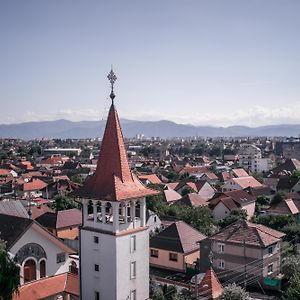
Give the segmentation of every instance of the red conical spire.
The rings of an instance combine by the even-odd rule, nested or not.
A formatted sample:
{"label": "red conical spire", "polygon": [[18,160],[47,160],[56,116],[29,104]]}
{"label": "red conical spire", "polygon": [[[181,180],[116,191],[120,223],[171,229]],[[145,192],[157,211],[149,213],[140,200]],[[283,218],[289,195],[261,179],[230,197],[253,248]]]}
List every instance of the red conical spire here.
{"label": "red conical spire", "polygon": [[101,146],[96,170],[93,176],[88,179],[82,187],[75,194],[84,198],[102,199],[112,201],[120,201],[133,198],[137,198],[159,193],[156,191],[145,187],[130,170],[125,146],[118,115],[113,103],[112,102],[109,112],[105,130]]}

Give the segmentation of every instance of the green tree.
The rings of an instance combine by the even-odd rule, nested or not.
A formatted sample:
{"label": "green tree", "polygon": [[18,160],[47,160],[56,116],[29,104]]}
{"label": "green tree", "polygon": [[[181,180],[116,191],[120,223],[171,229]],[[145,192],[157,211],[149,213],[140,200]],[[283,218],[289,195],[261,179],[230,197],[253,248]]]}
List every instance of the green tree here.
{"label": "green tree", "polygon": [[241,287],[233,283],[234,284],[230,284],[225,287],[221,298],[223,300],[250,300],[250,297],[248,293]]}
{"label": "green tree", "polygon": [[285,258],[282,264],[282,272],[288,280],[292,278],[292,277],[296,275],[300,275],[300,256],[298,255],[294,255]]}
{"label": "green tree", "polygon": [[221,156],[222,152],[221,148],[219,147],[214,146],[210,151],[209,149],[209,155],[211,156],[215,156],[215,157],[217,156]]}
{"label": "green tree", "polygon": [[293,223],[285,226],[280,230],[286,234],[286,235],[285,239],[288,241],[293,242],[291,243],[295,244],[299,242],[300,242],[300,224],[298,223]]}
{"label": "green tree", "polygon": [[80,204],[77,202],[72,198],[62,195],[58,195],[54,198],[54,202],[52,206],[56,211],[64,210],[69,209],[76,208],[80,208]]}
{"label": "green tree", "polygon": [[181,192],[181,196],[184,196],[193,192],[192,188],[188,187],[185,187]]}
{"label": "green tree", "polygon": [[293,217],[289,215],[269,215],[267,216],[259,216],[253,219],[253,222],[267,226],[273,229],[281,231],[285,226],[290,225],[295,223],[295,221]]}
{"label": "green tree", "polygon": [[18,292],[18,288],[20,285],[20,269],[10,257],[8,253],[5,249],[5,245],[3,241],[0,240],[0,299],[3,300],[11,300],[14,293]]}
{"label": "green tree", "polygon": [[70,175],[70,180],[74,182],[79,184],[83,184],[84,180],[81,176],[77,175],[72,175],[71,177]]}
{"label": "green tree", "polygon": [[235,209],[230,212],[230,214],[223,219],[219,221],[219,226],[222,228],[224,228],[237,221],[242,219],[246,220],[247,218],[247,214],[246,210],[239,209]]}
{"label": "green tree", "polygon": [[287,300],[293,300],[300,299],[300,274],[297,274],[293,276],[290,281],[290,284],[284,295],[284,299]]}
{"label": "green tree", "polygon": [[270,199],[267,197],[263,195],[262,196],[258,196],[256,200],[256,203],[263,206],[264,205],[269,205],[270,203]]}
{"label": "green tree", "polygon": [[280,203],[283,199],[283,196],[279,193],[277,193],[273,198],[271,202],[272,205]]}
{"label": "green tree", "polygon": [[294,170],[292,174],[292,178],[293,177],[300,179],[300,171],[298,170]]}

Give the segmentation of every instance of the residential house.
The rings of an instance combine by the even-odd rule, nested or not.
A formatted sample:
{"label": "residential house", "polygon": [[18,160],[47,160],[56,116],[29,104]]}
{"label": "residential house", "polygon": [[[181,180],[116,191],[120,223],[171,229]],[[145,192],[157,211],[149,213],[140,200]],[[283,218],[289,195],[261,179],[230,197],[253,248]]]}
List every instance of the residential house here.
{"label": "residential house", "polygon": [[247,177],[232,178],[225,183],[222,188],[223,191],[227,191],[242,190],[249,187],[255,188],[253,187],[259,187],[263,185],[253,177],[251,176],[249,176]]}
{"label": "residential house", "polygon": [[230,172],[231,177],[234,178],[244,177],[248,177],[250,175],[242,168],[235,168],[237,169],[232,169]]}
{"label": "residential house", "polygon": [[36,221],[58,237],[64,239],[74,239],[78,238],[79,232],[79,228],[82,223],[82,214],[80,210],[73,208],[74,209],[63,210],[56,212],[47,212],[36,218]]}
{"label": "residential house", "polygon": [[34,177],[31,181],[25,182],[25,181],[20,183],[17,187],[16,190],[17,196],[21,197],[22,198],[36,198],[41,197],[43,193],[42,190],[46,188],[48,185],[47,183],[39,179],[35,178]]}
{"label": "residential house", "polygon": [[267,214],[270,215],[290,215],[294,217],[296,221],[300,222],[300,200],[292,199],[284,199],[281,201],[273,205],[267,210]]}
{"label": "residential house", "polygon": [[201,180],[197,181],[196,182],[197,193],[204,199],[208,200],[212,198],[215,194],[216,193],[216,189],[207,181]]}
{"label": "residential house", "polygon": [[243,190],[238,190],[234,191],[224,192],[222,194],[217,196],[210,200],[210,204],[209,205],[213,212],[214,219],[218,221],[221,220],[230,214],[230,212],[237,209],[241,209],[247,211],[247,218],[250,219],[253,217],[255,210],[255,203],[256,197],[250,194]]}
{"label": "residential house", "polygon": [[171,188],[167,187],[167,188],[163,190],[163,196],[164,200],[168,203],[172,203],[177,201],[177,200],[181,199],[182,195]]}
{"label": "residential house", "polygon": [[182,221],[176,221],[158,234],[150,239],[150,266],[183,272],[186,272],[188,267],[194,267],[199,257],[199,247],[198,242],[206,238],[207,237],[189,225]]}
{"label": "residential house", "polygon": [[271,170],[268,175],[270,175],[267,177],[278,177],[283,176],[290,175],[295,171],[300,171],[300,162],[298,159],[292,158],[291,159],[287,159],[284,163]]}
{"label": "residential house", "polygon": [[143,181],[141,182],[147,185],[150,184],[162,184],[162,182],[156,174],[141,174],[139,175],[138,176],[139,180]]}
{"label": "residential house", "polygon": [[180,204],[185,205],[191,207],[208,206],[209,203],[207,199],[202,198],[199,194],[195,193],[190,193],[184,196],[176,202],[176,204]]}
{"label": "residential house", "polygon": [[298,192],[300,191],[300,187],[299,178],[290,176],[283,176],[285,177],[280,177],[278,183],[276,187],[277,192],[287,192],[285,193],[292,192]]}
{"label": "residential house", "polygon": [[263,280],[267,277],[275,278],[279,275],[281,268],[281,258],[282,238],[286,235],[283,233],[259,224],[254,224],[244,220],[239,220],[206,239],[200,242],[200,272],[204,272],[208,270],[210,266],[210,262],[207,258],[211,252],[213,259],[212,267],[217,273],[220,280],[228,282],[235,282],[238,284],[245,282],[251,284],[255,282],[263,283]]}
{"label": "residential house", "polygon": [[154,233],[159,231],[160,230],[162,226],[162,222],[158,216],[152,211],[148,209],[147,208],[146,215],[146,226],[148,226],[150,235],[154,234]]}

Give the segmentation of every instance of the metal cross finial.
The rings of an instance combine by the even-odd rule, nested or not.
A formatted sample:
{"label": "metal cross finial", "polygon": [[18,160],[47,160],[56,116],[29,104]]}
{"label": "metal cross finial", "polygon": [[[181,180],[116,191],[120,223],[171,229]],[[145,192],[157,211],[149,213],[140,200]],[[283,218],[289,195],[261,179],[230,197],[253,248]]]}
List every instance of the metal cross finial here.
{"label": "metal cross finial", "polygon": [[115,96],[114,91],[114,84],[117,79],[117,77],[114,72],[112,68],[111,69],[111,70],[108,75],[107,77],[111,85],[111,90],[110,97],[112,101],[112,104],[114,104],[114,100]]}

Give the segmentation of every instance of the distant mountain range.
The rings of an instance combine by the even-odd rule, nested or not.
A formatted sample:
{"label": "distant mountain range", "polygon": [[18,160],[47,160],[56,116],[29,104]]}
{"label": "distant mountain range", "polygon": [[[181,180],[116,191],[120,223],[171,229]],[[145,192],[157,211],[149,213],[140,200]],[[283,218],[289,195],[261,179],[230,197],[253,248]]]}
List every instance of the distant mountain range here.
{"label": "distant mountain range", "polygon": [[[160,121],[136,121],[123,119],[121,120],[123,132],[125,137],[133,137],[139,134],[144,134],[145,137],[160,137],[164,138],[171,137],[190,137],[194,136],[211,137],[217,137],[274,136],[298,136],[300,133],[300,125],[275,125],[255,127],[237,126],[224,127],[202,126],[198,126],[179,124],[169,121],[164,120]],[[28,139],[43,138],[91,138],[102,137],[106,121],[86,121],[74,122],[63,120],[36,122],[29,122],[16,124],[0,125],[0,137],[17,138]]]}

